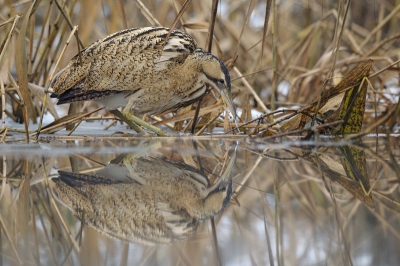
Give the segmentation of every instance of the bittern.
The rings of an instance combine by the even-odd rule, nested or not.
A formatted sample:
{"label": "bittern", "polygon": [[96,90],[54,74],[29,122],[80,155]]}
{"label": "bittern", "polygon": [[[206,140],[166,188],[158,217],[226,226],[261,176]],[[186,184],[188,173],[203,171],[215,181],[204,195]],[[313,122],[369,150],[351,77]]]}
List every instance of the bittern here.
{"label": "bittern", "polygon": [[225,171],[212,185],[207,177],[193,167],[183,163],[172,162],[165,159],[149,157],[145,158],[124,159],[124,165],[111,164],[99,171],[94,175],[74,173],[59,171],[59,177],[52,180],[52,190],[57,199],[73,211],[74,215],[83,219],[86,224],[109,236],[126,241],[146,244],[161,243],[169,243],[175,240],[184,240],[197,231],[198,223],[212,217],[225,208],[229,201],[232,193],[232,181],[231,174],[235,161],[235,155],[229,158]]}
{"label": "bittern", "polygon": [[[169,111],[173,111],[192,104],[213,88],[221,95],[231,114],[235,117],[235,109],[232,100],[230,75],[224,63],[214,55],[196,47],[196,43],[192,36],[185,32],[177,29],[173,29],[167,41],[166,38],[170,28],[158,27],[143,27],[124,30],[111,35],[90,45],[79,54],[72,58],[69,64],[56,75],[51,82],[53,92],[51,97],[58,98],[58,104],[70,103],[78,101],[95,100],[107,109],[113,110],[124,106],[122,113],[127,119],[136,123],[143,122],[132,114],[132,110],[136,115],[153,114],[159,114]],[[143,125],[151,130],[155,129],[149,125]]]}

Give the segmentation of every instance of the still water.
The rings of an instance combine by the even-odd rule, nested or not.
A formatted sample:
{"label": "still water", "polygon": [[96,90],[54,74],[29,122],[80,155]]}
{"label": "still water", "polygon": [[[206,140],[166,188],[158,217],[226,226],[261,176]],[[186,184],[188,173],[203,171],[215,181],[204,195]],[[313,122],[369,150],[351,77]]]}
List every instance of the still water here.
{"label": "still water", "polygon": [[297,141],[273,142],[225,137],[173,138],[71,137],[43,136],[37,144],[22,144],[16,139],[0,146],[0,175],[1,181],[0,206],[0,265],[250,265],[397,265],[400,260],[399,181],[399,151],[397,138],[366,138],[344,142],[324,141]]}

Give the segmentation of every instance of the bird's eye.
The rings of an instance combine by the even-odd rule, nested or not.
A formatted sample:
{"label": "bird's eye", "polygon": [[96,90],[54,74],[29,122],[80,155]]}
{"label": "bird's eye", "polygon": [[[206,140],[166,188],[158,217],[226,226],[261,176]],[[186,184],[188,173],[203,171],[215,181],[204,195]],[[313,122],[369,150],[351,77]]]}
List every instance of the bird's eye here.
{"label": "bird's eye", "polygon": [[223,79],[219,79],[218,82],[222,84],[224,84],[225,81]]}

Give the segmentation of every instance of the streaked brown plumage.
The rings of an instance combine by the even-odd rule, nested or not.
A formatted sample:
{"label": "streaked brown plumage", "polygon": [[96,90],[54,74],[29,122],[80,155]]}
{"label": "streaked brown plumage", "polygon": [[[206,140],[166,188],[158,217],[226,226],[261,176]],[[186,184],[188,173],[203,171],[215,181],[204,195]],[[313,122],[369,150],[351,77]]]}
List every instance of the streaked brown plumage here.
{"label": "streaked brown plumage", "polygon": [[230,199],[232,191],[232,183],[231,174],[235,160],[235,156],[230,157],[225,171],[217,181],[211,184],[208,178],[191,166],[181,163],[176,163],[156,158],[133,158],[126,156],[123,165],[111,164],[94,175],[60,172],[59,178],[53,179],[52,190],[57,199],[71,209],[78,218],[84,217],[85,223],[110,236],[126,241],[149,244],[156,243],[168,243],[172,241],[185,239],[194,233],[201,221],[211,218],[225,208]]}
{"label": "streaked brown plumage", "polygon": [[170,29],[159,27],[143,27],[130,29],[118,32],[94,43],[81,52],[82,66],[78,55],[71,59],[69,65],[59,72],[50,83],[54,93],[50,96],[58,98],[58,104],[89,100],[96,100],[108,109],[112,110],[121,107],[125,107],[123,112],[125,116],[132,110],[137,114],[157,114],[178,109],[196,101],[210,89],[214,88],[219,92],[233,116],[235,112],[231,97],[231,86],[229,73],[223,63],[216,57],[201,49],[196,49],[196,43],[190,35],[175,28],[164,46],[164,41]]}

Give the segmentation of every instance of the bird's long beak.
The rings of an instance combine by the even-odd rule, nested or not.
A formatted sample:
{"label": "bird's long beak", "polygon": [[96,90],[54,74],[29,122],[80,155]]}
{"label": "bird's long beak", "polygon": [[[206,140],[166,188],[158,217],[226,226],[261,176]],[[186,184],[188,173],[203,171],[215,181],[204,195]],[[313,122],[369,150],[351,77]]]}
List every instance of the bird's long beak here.
{"label": "bird's long beak", "polygon": [[221,169],[220,177],[212,186],[209,190],[212,191],[216,189],[217,187],[220,188],[228,186],[232,181],[232,175],[236,162],[236,149],[237,145],[234,145],[236,146],[230,148],[228,156],[225,162],[225,164],[224,169]]}
{"label": "bird's long beak", "polygon": [[226,84],[220,84],[218,85],[219,89],[219,93],[221,94],[223,100],[227,106],[235,121],[236,117],[236,113],[234,105],[232,99],[231,91],[230,90],[227,86]]}

